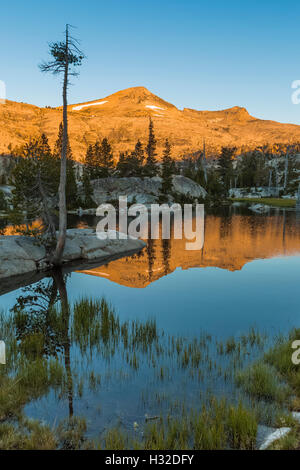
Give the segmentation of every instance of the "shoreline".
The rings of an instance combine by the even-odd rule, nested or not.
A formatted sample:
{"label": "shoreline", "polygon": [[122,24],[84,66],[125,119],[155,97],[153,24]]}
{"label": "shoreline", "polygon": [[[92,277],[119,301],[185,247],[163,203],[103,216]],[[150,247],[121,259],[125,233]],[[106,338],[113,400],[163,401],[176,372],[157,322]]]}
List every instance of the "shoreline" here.
{"label": "shoreline", "polygon": [[235,203],[256,204],[262,204],[269,207],[274,208],[291,209],[295,209],[296,211],[296,207],[297,199],[287,198],[253,198],[249,197],[251,198],[230,198],[231,202]]}
{"label": "shoreline", "polygon": [[[1,282],[0,291],[0,295],[38,281],[47,276],[52,270],[43,260],[46,253],[44,247],[36,244],[36,240],[32,238],[20,236],[0,236],[0,278]],[[114,260],[122,257],[131,255],[142,250],[147,245],[144,241],[130,237],[126,239],[119,239],[113,240],[109,239],[103,240],[98,239],[94,230],[88,229],[69,229],[67,232],[67,239],[63,259],[62,272],[71,272],[77,270],[100,266]]]}

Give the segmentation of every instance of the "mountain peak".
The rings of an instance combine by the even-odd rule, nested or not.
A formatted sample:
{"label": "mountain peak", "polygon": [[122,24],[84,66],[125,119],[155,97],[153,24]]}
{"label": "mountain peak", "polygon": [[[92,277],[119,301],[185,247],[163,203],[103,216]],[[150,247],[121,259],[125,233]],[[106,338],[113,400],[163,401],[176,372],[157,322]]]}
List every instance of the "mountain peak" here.
{"label": "mountain peak", "polygon": [[136,87],[131,87],[121,90],[118,92],[116,93],[124,93],[126,92],[140,94],[138,93],[152,95],[152,94],[146,87],[142,86],[134,86]]}
{"label": "mountain peak", "polygon": [[250,115],[248,111],[245,107],[235,106],[234,107],[228,108],[223,111],[225,111],[233,113],[246,115],[250,116]]}
{"label": "mountain peak", "polygon": [[150,92],[146,87],[138,86],[136,87],[132,87],[125,89],[119,91],[113,94],[108,96],[108,98],[119,97],[117,98],[136,100],[141,100],[146,99],[153,96],[154,97],[155,95]]}
{"label": "mountain peak", "polygon": [[[257,119],[251,116],[244,107],[236,106],[224,110],[212,111],[199,111],[191,109],[180,110],[153,93],[143,86],[135,86],[117,92],[106,97],[84,103],[69,105],[70,117],[69,137],[74,157],[81,161],[84,157],[87,145],[105,137],[109,139],[117,159],[119,152],[131,151],[139,138],[144,146],[148,138],[148,123],[149,115],[153,118],[157,143],[157,155],[161,157],[166,137],[171,141],[172,153],[175,158],[198,151],[202,147],[204,138],[212,155],[224,145],[241,147],[245,145],[252,148],[267,143],[300,141],[300,126]],[[50,146],[54,145],[57,137],[58,128],[62,118],[62,108],[39,108],[34,106],[6,101],[6,106],[0,106],[0,123],[1,131],[0,152],[7,153],[7,148],[22,145],[28,137],[38,135],[42,130],[49,138]]]}

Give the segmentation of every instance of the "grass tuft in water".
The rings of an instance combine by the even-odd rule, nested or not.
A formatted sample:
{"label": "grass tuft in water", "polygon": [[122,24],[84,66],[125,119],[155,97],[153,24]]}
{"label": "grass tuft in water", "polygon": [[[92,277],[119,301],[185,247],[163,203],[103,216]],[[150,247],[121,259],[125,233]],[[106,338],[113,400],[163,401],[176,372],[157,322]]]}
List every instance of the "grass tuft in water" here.
{"label": "grass tuft in water", "polygon": [[287,399],[290,394],[290,391],[287,385],[283,384],[279,375],[275,368],[263,362],[258,362],[251,365],[244,370],[237,372],[235,378],[237,386],[242,388],[250,397],[260,400],[273,401],[283,404]]}

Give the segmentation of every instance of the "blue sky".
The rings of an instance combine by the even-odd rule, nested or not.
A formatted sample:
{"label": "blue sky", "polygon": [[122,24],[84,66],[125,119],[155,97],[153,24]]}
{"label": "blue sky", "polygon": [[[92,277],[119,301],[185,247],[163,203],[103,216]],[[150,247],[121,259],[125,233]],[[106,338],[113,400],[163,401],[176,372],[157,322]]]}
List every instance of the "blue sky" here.
{"label": "blue sky", "polygon": [[300,80],[300,1],[239,1],[163,0],[141,1],[131,0],[89,0],[83,1],[71,0],[44,2],[33,0],[16,0],[1,4],[0,53],[1,64],[0,79],[6,82],[8,99],[40,105],[61,105],[59,79],[41,74],[37,66],[42,59],[47,58],[47,43],[61,38],[65,22],[76,25],[75,34],[80,38],[82,48],[87,56],[79,78],[74,79],[69,98],[72,103],[101,98],[118,90],[133,86],[145,86],[154,93],[181,108],[185,107],[214,110],[238,105],[246,107],[250,113],[256,117],[300,124],[300,105],[293,105],[291,99],[293,80]]}

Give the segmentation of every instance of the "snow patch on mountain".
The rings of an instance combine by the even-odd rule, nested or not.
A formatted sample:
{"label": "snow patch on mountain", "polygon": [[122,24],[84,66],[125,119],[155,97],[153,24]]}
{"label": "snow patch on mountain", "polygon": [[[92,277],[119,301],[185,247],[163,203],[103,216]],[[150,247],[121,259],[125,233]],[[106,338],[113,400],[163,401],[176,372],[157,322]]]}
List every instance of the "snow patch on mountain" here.
{"label": "snow patch on mountain", "polygon": [[165,108],[160,107],[153,105],[147,105],[144,107],[154,110],[165,110]]}
{"label": "snow patch on mountain", "polygon": [[98,105],[102,105],[108,102],[109,101],[101,101],[99,102],[91,103],[77,106],[73,107],[72,111],[79,111],[83,109],[84,108]]}

